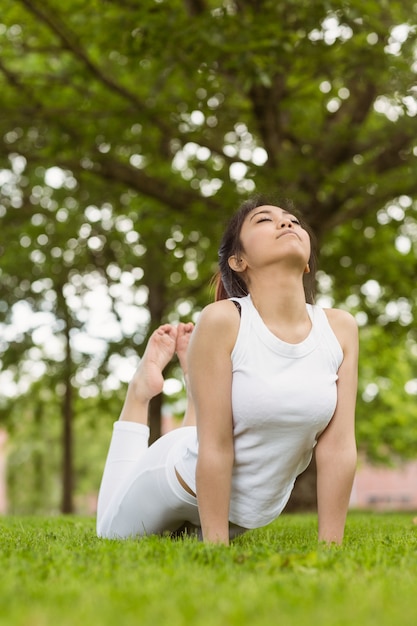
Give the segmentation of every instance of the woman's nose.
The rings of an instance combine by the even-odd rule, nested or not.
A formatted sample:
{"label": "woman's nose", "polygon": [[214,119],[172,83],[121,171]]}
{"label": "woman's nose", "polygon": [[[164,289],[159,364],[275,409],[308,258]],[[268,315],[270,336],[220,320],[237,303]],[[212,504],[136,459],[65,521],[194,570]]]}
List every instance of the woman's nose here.
{"label": "woman's nose", "polygon": [[292,223],[290,219],[284,218],[280,221],[280,228],[290,227],[290,228],[292,227]]}

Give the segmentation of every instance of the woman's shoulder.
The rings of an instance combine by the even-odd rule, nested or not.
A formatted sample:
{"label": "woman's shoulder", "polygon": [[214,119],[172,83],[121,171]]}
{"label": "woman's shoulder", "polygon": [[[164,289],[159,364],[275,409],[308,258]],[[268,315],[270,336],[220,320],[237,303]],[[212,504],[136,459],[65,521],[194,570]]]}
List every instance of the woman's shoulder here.
{"label": "woman's shoulder", "polygon": [[322,308],[328,318],[330,322],[332,322],[343,325],[347,325],[353,328],[353,327],[357,328],[357,323],[355,318],[352,314],[347,311],[341,309],[333,308]]}
{"label": "woman's shoulder", "polygon": [[239,313],[233,301],[227,300],[221,300],[205,306],[199,315],[193,335],[194,339],[193,343],[202,343],[211,348],[217,352],[223,348],[230,352],[233,348],[239,331],[240,320]]}
{"label": "woman's shoulder", "polygon": [[239,312],[234,301],[226,299],[223,299],[209,304],[204,307],[199,316],[199,322],[215,326],[220,326],[224,328],[229,326],[232,327],[239,323]]}
{"label": "woman's shoulder", "polygon": [[326,315],[332,329],[342,345],[345,345],[350,342],[357,341],[358,333],[358,326],[355,317],[347,311],[341,309],[329,308],[330,309],[322,309]]}

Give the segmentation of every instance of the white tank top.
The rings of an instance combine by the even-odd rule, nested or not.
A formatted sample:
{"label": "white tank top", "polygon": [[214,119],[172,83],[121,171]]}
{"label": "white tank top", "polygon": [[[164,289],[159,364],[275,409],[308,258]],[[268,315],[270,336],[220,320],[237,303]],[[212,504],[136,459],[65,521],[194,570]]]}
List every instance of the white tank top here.
{"label": "white tank top", "polygon": [[[254,306],[249,295],[243,298],[233,298],[241,307],[241,321],[236,343],[232,352],[233,379],[232,384],[232,400],[235,460],[233,468],[229,520],[245,528],[256,528],[270,523],[282,512],[290,496],[296,478],[308,465],[318,438],[333,416],[337,400],[337,373],[343,359],[343,352],[323,310],[318,306],[305,304],[313,327],[305,340],[297,344],[289,344],[276,337],[266,326]],[[195,492],[195,472],[198,449],[197,437],[193,433],[176,465],[179,472]]]}

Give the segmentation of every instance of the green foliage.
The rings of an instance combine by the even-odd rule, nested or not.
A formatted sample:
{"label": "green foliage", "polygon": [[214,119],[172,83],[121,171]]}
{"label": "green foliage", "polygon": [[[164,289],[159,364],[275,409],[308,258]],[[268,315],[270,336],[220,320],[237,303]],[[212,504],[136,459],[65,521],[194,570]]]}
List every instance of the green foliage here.
{"label": "green foliage", "polygon": [[72,626],[81,623],[134,625],[169,624],[207,626],[226,624],[232,626],[265,625],[277,622],[300,626],[318,622],[326,626],[370,625],[389,626],[398,623],[411,626],[415,623],[415,602],[417,534],[409,514],[393,515],[352,514],[348,520],[346,540],[343,547],[317,546],[315,520],[312,516],[284,516],[272,525],[241,537],[229,548],[202,544],[193,539],[176,540],[154,537],[122,542],[99,540],[94,536],[94,520],[78,518],[4,518],[0,524],[0,580],[2,591],[0,602],[0,624],[10,626],[29,624]]}
{"label": "green foliage", "polygon": [[[9,513],[16,515],[53,514],[60,510],[62,495],[62,488],[60,478],[62,467],[62,452],[61,395],[58,391],[48,388],[48,379],[41,379],[31,387],[27,394],[20,395],[7,410],[7,419],[9,438],[6,450],[7,454],[7,473]],[[95,510],[97,494],[111,435],[112,425],[122,405],[124,389],[94,397],[82,398],[78,396],[75,400],[75,412],[77,416],[74,425],[74,456],[73,473],[74,505],[78,513],[91,515]]]}
{"label": "green foliage", "polygon": [[415,241],[408,251],[401,251],[398,241],[406,230],[416,228],[414,211],[405,197],[399,203],[380,210],[377,217],[384,227],[376,228],[371,218],[355,220],[352,225],[339,226],[324,242],[322,250],[322,266],[326,267],[325,288],[336,303],[340,303],[357,317],[361,327],[360,336],[361,341],[357,414],[357,434],[360,445],[372,460],[385,461],[398,457],[414,457],[417,443],[417,413],[414,398],[417,390],[415,386],[417,361],[416,336],[414,320],[417,293],[415,287],[415,262],[417,249]]}
{"label": "green foliage", "polygon": [[[97,413],[111,390],[117,394],[120,363],[133,367],[151,330],[162,321],[193,318],[213,296],[208,285],[215,268],[216,250],[223,224],[240,200],[253,191],[268,191],[291,197],[312,223],[322,248],[319,292],[335,304],[353,311],[361,325],[362,350],[358,421],[359,444],[374,458],[412,454],[415,449],[415,391],[416,241],[417,150],[415,129],[416,39],[415,1],[284,0],[149,0],[145,2],[28,0],[5,0],[0,19],[0,87],[2,98],[0,117],[0,354],[2,369],[13,377],[18,395],[27,393],[32,381],[40,378],[55,395],[51,402],[68,426],[97,402]],[[1,420],[14,424],[14,399],[1,398]],[[34,445],[30,414],[25,412],[28,446]],[[16,315],[26,319],[16,331]],[[168,375],[180,376],[174,363]],[[99,322],[93,314],[98,308],[103,314]],[[37,406],[40,388],[33,388]]]}
{"label": "green foliage", "polygon": [[34,385],[32,393],[18,397],[9,416],[8,423],[10,438],[7,448],[8,458],[8,498],[11,504],[11,513],[29,513],[35,514],[47,511],[52,513],[59,509],[60,498],[59,471],[61,459],[59,408],[55,394],[45,386],[41,387]]}

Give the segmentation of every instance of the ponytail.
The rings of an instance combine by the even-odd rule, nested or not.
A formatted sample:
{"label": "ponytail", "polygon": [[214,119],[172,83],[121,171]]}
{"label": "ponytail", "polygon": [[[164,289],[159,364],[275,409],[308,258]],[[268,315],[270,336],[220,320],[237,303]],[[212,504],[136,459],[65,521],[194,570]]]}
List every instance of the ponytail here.
{"label": "ponytail", "polygon": [[221,275],[220,270],[213,276],[212,283],[214,286],[215,291],[214,293],[216,302],[220,300],[224,300],[229,298],[229,296],[224,285]]}

